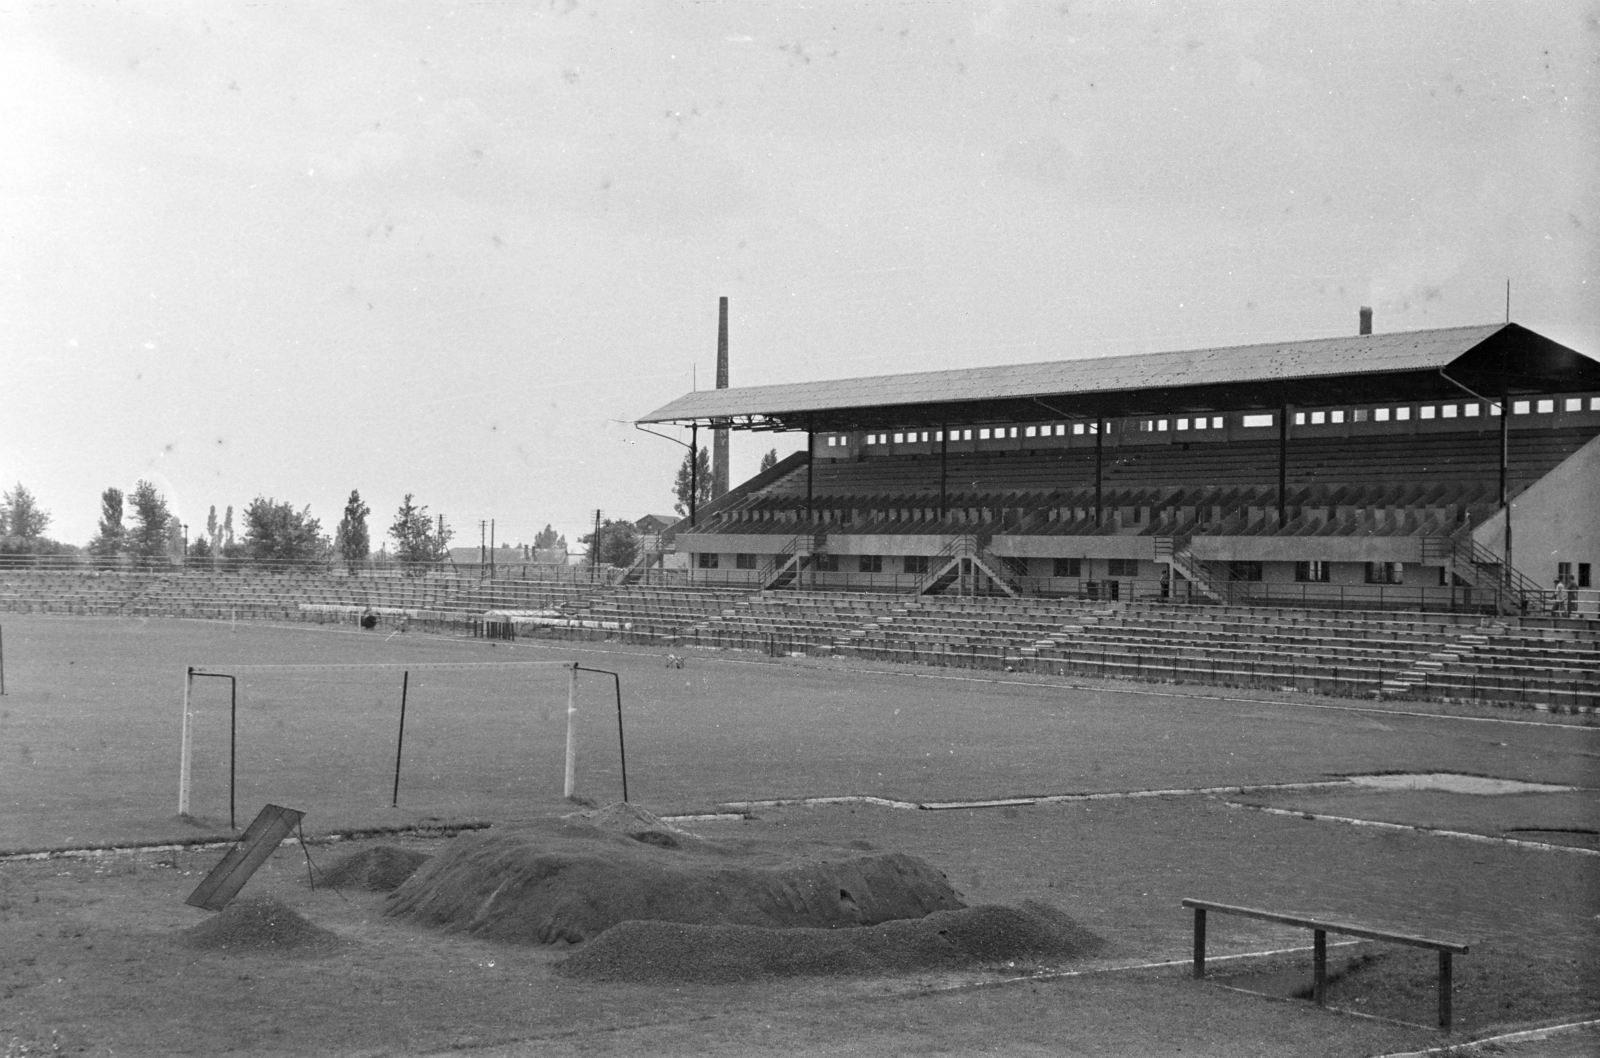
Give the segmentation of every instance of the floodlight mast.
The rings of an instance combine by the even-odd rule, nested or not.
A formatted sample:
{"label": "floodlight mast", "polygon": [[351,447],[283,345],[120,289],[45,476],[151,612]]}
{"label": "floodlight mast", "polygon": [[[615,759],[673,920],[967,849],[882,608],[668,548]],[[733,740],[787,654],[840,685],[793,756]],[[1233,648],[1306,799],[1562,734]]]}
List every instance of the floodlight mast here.
{"label": "floodlight mast", "polygon": [[689,500],[689,518],[691,529],[696,526],[698,479],[698,445],[697,440],[698,422],[691,423],[691,443],[686,443],[676,438],[650,430],[635,421],[634,428],[643,432],[675,443],[690,449],[691,489]]}

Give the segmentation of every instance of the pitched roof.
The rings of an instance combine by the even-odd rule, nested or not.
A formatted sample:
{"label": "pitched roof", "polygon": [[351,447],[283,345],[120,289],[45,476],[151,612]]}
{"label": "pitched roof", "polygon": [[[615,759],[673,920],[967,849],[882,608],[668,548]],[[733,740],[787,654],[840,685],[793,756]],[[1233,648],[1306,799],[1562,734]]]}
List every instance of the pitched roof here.
{"label": "pitched roof", "polygon": [[964,409],[973,414],[998,414],[1003,404],[1039,417],[1038,401],[1051,398],[1077,405],[1070,412],[1096,406],[1114,409],[1127,403],[1116,396],[1136,394],[1169,402],[1188,396],[1202,401],[1226,392],[1238,400],[1240,387],[1273,387],[1280,398],[1286,384],[1438,372],[1498,335],[1532,340],[1538,353],[1548,359],[1548,347],[1587,360],[1512,323],[1147,354],[1121,356],[690,392],[638,419],[640,423],[691,422],[786,428],[866,418],[912,422],[915,409],[946,416]]}

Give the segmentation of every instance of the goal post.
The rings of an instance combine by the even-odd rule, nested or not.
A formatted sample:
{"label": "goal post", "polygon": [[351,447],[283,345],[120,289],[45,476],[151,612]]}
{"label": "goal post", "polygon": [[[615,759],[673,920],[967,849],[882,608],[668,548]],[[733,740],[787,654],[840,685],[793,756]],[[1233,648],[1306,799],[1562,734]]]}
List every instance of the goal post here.
{"label": "goal post", "polygon": [[[235,825],[236,761],[242,744],[259,777],[262,758],[269,758],[273,783],[289,782],[294,774],[320,788],[371,781],[368,772],[393,767],[393,782],[384,774],[382,807],[398,807],[402,758],[410,754],[414,773],[417,751],[433,761],[422,781],[437,799],[454,782],[464,782],[475,796],[497,793],[504,798],[530,777],[529,768],[547,770],[554,732],[536,722],[529,728],[530,705],[548,720],[555,720],[558,673],[565,676],[567,700],[565,741],[560,751],[564,800],[576,797],[579,741],[593,749],[598,730],[579,738],[579,672],[603,672],[566,660],[515,662],[384,662],[187,665],[182,684],[178,815],[192,818],[197,781],[202,792],[220,782],[221,753],[226,752],[230,826]],[[229,729],[226,734],[204,718],[215,713],[195,681],[225,679],[230,682]],[[413,751],[405,708],[420,703],[423,739]],[[622,752],[620,676],[605,671],[616,682],[618,752]],[[368,808],[364,792],[342,796],[343,804],[359,809]],[[436,673],[443,682],[428,680],[419,689],[418,673]],[[626,800],[626,758],[621,759]],[[262,752],[263,737],[273,749]]]}

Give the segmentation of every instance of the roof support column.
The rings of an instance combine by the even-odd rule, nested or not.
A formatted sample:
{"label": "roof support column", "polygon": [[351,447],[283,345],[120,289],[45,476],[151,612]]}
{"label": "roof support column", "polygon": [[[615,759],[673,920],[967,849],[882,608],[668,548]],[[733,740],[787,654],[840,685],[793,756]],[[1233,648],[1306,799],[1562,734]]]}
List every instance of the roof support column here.
{"label": "roof support column", "polygon": [[947,462],[949,433],[948,424],[943,424],[940,429],[941,440],[940,455],[941,459],[940,466],[939,501],[938,518],[943,523],[947,512]]}
{"label": "roof support column", "polygon": [[1278,476],[1278,527],[1281,531],[1287,525],[1286,510],[1287,463],[1288,433],[1288,404],[1285,402],[1280,405],[1279,455]]}
{"label": "roof support column", "polygon": [[[1508,397],[1508,387],[1502,373],[1502,390],[1500,403],[1501,435],[1499,466],[1499,501],[1504,513],[1504,555],[1502,573],[1503,581],[1509,586],[1513,563],[1512,530],[1512,512],[1509,502],[1508,466],[1509,462],[1509,430],[1512,409]],[[1504,354],[1502,354],[1502,370],[1504,363]]]}
{"label": "roof support column", "polygon": [[691,423],[691,444],[690,448],[691,466],[691,490],[689,500],[689,516],[691,528],[695,528],[697,524],[696,517],[696,509],[698,489],[698,423]]}
{"label": "roof support column", "polygon": [[1095,426],[1095,521],[1097,529],[1103,524],[1102,499],[1103,485],[1103,451],[1104,419],[1096,415]]}
{"label": "roof support column", "polygon": [[814,430],[807,430],[808,442],[807,482],[806,501],[806,517],[809,524],[812,517],[813,500],[814,468],[816,447]]}

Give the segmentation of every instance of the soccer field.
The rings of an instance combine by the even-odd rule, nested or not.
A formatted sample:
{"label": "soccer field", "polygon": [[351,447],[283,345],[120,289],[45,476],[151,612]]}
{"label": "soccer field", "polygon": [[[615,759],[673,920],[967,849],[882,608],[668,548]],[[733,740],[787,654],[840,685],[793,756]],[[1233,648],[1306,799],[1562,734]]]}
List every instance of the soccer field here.
{"label": "soccer field", "polygon": [[[192,820],[176,818],[181,699],[187,665],[238,675],[238,822],[272,801],[305,810],[308,835],[445,820],[504,824],[572,809],[562,797],[568,676],[563,661],[621,674],[630,797],[660,815],[706,811],[731,802],[761,802],[750,819],[693,824],[704,835],[892,849],[927,859],[973,904],[1046,900],[1108,940],[1094,978],[1061,978],[1004,995],[930,989],[928,981],[778,981],[727,987],[573,986],[550,969],[562,953],[411,930],[382,917],[382,895],[308,891],[300,853],[285,846],[250,884],[338,931],[350,947],[313,961],[196,953],[176,941],[198,914],[181,901],[218,855],[216,850],[0,863],[0,944],[19,954],[4,985],[36,1043],[67,1022],[90,1053],[213,1053],[223,1048],[298,1055],[451,1049],[461,1040],[527,1041],[498,1053],[922,1053],[935,1048],[1037,1052],[1069,1044],[1074,1053],[1375,1054],[1427,1045],[1433,996],[1428,960],[1369,946],[1336,950],[1342,959],[1384,958],[1338,987],[1336,1002],[1409,1024],[1346,1018],[1185,982],[1190,921],[1178,901],[1193,896],[1471,940],[1472,954],[1457,960],[1456,1018],[1466,1033],[1590,1016],[1600,975],[1600,856],[1595,838],[1600,730],[1521,713],[1450,717],[1306,695],[1196,694],[1158,684],[1084,683],[821,660],[774,660],[732,653],[689,656],[680,670],[639,649],[561,642],[502,644],[302,626],[7,616],[0,844],[9,851],[203,838],[228,834],[228,684],[195,681]],[[1280,995],[1307,972],[1305,951],[1274,960],[1255,953],[1307,945],[1306,931],[1245,920],[1215,920],[1210,945],[1228,982]],[[621,796],[612,680],[584,673],[578,698],[577,795],[604,804]],[[1340,775],[1448,772],[1574,788],[1491,796],[1340,784]],[[854,799],[817,808],[769,802],[813,798],[878,798],[905,805],[1021,798],[1011,807],[917,811]],[[402,673],[410,665],[399,808],[391,808]],[[904,1018],[874,1001],[890,995],[908,1004]],[[442,839],[398,838],[432,854]],[[321,848],[323,864],[360,842]],[[1171,962],[1169,971],[1119,968]]]}
{"label": "soccer field", "polygon": [[[1197,694],[1159,685],[1098,685],[812,660],[774,661],[735,654],[689,658],[680,670],[653,654],[559,642],[505,644],[294,625],[10,616],[4,623],[7,694],[0,702],[0,730],[9,758],[0,775],[0,848],[12,850],[180,838],[228,829],[229,684],[200,678],[193,685],[192,823],[176,819],[185,667],[238,674],[236,793],[241,826],[266,801],[302,808],[315,831],[407,824],[425,818],[504,821],[558,809],[562,801],[568,679],[562,660],[620,673],[630,796],[660,813],[704,812],[723,802],[865,795],[918,803],[1313,782],[1351,773],[1447,771],[1580,786],[1593,784],[1600,731],[1541,722],[1435,717],[1305,696]],[[609,676],[581,675],[576,731],[577,795],[601,803],[621,798],[615,693]],[[410,664],[398,808],[392,808],[402,677]]]}

